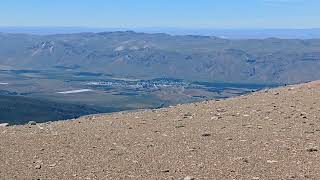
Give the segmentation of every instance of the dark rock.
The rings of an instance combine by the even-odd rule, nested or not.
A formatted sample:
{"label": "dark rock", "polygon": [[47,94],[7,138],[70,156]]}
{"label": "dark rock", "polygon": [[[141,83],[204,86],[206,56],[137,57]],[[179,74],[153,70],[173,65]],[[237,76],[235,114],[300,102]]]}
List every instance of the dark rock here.
{"label": "dark rock", "polygon": [[161,170],[161,172],[166,173],[170,172],[170,170],[168,169],[163,169],[165,170]]}
{"label": "dark rock", "polygon": [[309,152],[317,152],[318,150],[318,148],[316,147],[311,147],[306,150]]}
{"label": "dark rock", "polygon": [[189,113],[184,114],[184,118],[192,117],[192,113],[188,112]]}
{"label": "dark rock", "polygon": [[212,135],[209,133],[205,133],[200,136],[204,137],[208,137]]}

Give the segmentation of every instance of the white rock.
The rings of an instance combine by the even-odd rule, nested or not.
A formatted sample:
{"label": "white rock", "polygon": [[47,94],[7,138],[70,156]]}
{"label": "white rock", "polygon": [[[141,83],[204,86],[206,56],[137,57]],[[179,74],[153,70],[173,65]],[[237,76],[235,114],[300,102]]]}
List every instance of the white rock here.
{"label": "white rock", "polygon": [[28,125],[36,125],[38,124],[34,121],[30,121],[29,120]]}
{"label": "white rock", "polygon": [[0,127],[6,127],[10,125],[7,123],[2,123],[1,125],[0,123]]}
{"label": "white rock", "polygon": [[187,176],[183,179],[186,180],[195,180],[195,178],[191,176]]}
{"label": "white rock", "polygon": [[219,117],[215,116],[211,117],[211,120],[218,120]]}
{"label": "white rock", "polygon": [[279,161],[273,160],[267,160],[267,163],[277,163]]}

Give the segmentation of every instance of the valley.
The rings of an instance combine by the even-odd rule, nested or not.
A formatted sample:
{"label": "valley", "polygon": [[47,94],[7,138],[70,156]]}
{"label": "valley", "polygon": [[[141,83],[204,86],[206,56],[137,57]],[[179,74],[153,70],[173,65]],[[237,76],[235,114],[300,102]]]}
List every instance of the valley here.
{"label": "valley", "polygon": [[19,124],[24,124],[32,120],[42,122],[76,118],[84,115],[100,113],[105,113],[143,109],[154,109],[178,104],[202,101],[212,99],[221,99],[240,95],[260,89],[276,85],[239,84],[225,83],[214,83],[189,81],[178,79],[163,78],[149,79],[136,79],[132,77],[117,77],[107,74],[99,74],[57,69],[59,70],[4,70],[0,71],[0,78],[7,83],[2,83],[0,87],[0,123]]}
{"label": "valley", "polygon": [[[320,39],[280,39],[276,38],[258,39],[227,39],[211,36],[185,35],[171,35],[160,33],[152,34],[129,31],[118,32],[84,33],[40,35],[0,33],[0,95],[7,98],[12,98],[19,104],[10,104],[11,108],[16,109],[25,102],[25,98],[32,102],[37,102],[25,108],[25,111],[40,112],[39,105],[49,105],[38,114],[34,113],[25,114],[18,111],[12,111],[12,118],[3,108],[0,112],[0,123],[24,124],[31,120],[39,120],[41,113],[53,113],[42,121],[69,119],[89,114],[139,110],[140,109],[155,109],[179,104],[232,97],[237,96],[261,89],[315,80],[320,78]],[[8,106],[5,101],[1,101],[0,107]],[[59,104],[58,110],[54,104]]]}

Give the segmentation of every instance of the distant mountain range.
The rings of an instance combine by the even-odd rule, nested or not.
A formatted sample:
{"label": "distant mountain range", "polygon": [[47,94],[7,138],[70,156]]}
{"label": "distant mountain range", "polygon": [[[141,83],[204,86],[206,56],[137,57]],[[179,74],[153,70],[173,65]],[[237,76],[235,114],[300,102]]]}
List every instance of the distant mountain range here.
{"label": "distant mountain range", "polygon": [[131,31],[121,32],[85,33],[51,35],[33,35],[0,33],[0,70],[47,70],[57,69],[62,71],[71,70],[85,72],[103,73],[121,77],[150,78],[173,78],[197,81],[249,83],[276,83],[280,84],[304,82],[320,78],[320,39],[301,40],[297,39],[276,39],[278,38],[233,40],[220,38],[213,36],[183,35],[176,36],[159,33],[154,34],[138,33]]}
{"label": "distant mountain range", "polygon": [[163,27],[136,28],[103,28],[81,27],[18,27],[0,27],[0,32],[11,33],[36,34],[34,35],[70,34],[74,33],[91,32],[95,33],[102,32],[123,31],[127,31],[132,30],[136,32],[155,33],[166,33],[172,35],[193,35],[214,36],[223,38],[234,39],[260,39],[271,38],[298,39],[309,39],[320,38],[320,28],[294,29],[264,29],[252,28],[234,29],[194,28],[185,28]]}

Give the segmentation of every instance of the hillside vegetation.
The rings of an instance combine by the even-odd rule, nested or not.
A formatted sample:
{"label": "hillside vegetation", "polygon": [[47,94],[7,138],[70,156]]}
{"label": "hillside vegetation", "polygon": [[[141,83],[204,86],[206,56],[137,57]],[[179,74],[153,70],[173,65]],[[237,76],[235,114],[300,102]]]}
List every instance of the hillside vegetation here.
{"label": "hillside vegetation", "polygon": [[18,96],[6,96],[0,95],[0,123],[21,124],[25,124],[29,121],[45,122],[53,120],[57,120],[70,119],[79,117],[83,115],[99,113],[103,111],[100,107],[100,109],[83,105],[79,105],[63,103],[52,102],[45,100],[41,100],[30,98]]}

